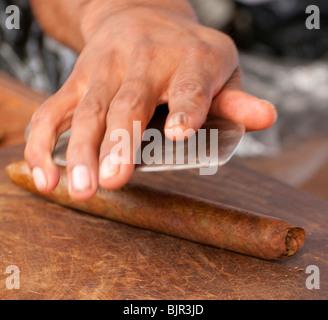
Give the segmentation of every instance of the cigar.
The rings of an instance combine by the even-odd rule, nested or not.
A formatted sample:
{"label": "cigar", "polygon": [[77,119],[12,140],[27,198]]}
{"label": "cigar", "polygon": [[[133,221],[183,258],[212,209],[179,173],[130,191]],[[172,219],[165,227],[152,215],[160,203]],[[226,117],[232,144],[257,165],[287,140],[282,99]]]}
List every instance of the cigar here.
{"label": "cigar", "polygon": [[46,194],[41,194],[35,187],[30,169],[25,161],[11,163],[6,169],[7,173],[14,183],[31,192],[37,194],[63,206],[79,210],[89,214],[109,219],[134,226],[212,246],[267,260],[284,259],[296,254],[304,246],[305,232],[303,228],[293,226],[284,220],[215,202],[208,201],[195,197],[173,192],[166,192],[138,184],[128,184],[120,189],[111,191],[99,189],[92,199],[85,201],[77,201],[71,198],[68,191],[66,168],[61,167],[61,177],[59,183],[53,192]]}

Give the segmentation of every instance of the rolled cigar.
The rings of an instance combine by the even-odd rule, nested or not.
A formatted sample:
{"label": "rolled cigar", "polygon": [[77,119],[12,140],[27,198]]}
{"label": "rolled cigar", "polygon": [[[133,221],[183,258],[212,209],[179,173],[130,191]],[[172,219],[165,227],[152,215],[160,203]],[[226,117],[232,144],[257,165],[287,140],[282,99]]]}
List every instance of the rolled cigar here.
{"label": "rolled cigar", "polygon": [[137,227],[154,231],[208,245],[268,260],[287,258],[297,253],[303,246],[305,239],[305,232],[303,228],[296,227],[280,219],[206,200],[177,193],[166,192],[140,185],[129,184],[118,190],[111,191],[99,189],[92,199],[85,201],[77,201],[71,198],[68,191],[66,168],[61,168],[60,182],[54,191],[48,194],[40,194],[34,184],[30,169],[24,160],[10,164],[6,169],[8,174],[12,181],[21,187],[33,193],[38,194],[52,201],[67,207],[76,209],[97,216],[110,219]]}

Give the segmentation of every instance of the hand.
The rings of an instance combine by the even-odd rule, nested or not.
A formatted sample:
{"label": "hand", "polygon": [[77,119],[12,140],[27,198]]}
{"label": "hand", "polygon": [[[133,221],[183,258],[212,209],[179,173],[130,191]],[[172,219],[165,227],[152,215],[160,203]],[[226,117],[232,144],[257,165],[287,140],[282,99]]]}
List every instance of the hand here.
{"label": "hand", "polygon": [[99,185],[106,189],[114,189],[122,187],[132,176],[134,168],[132,157],[129,164],[114,165],[109,159],[109,155],[115,143],[109,139],[111,132],[119,128],[128,130],[132,139],[132,120],[140,120],[144,131],[158,105],[168,103],[169,113],[164,127],[185,130],[189,128],[199,130],[209,113],[245,124],[247,130],[260,130],[270,127],[276,119],[276,112],[272,104],[245,93],[241,87],[241,73],[238,64],[238,53],[232,40],[225,34],[198,24],[193,16],[151,5],[130,6],[108,12],[103,9],[89,7],[82,21],[83,48],[69,78],[60,90],[43,103],[32,118],[30,132],[25,151],[25,157],[33,171],[34,180],[38,188],[46,193],[54,189],[59,181],[59,170],[52,160],[51,155],[58,136],[71,127],[71,136],[67,152],[67,167],[69,182],[69,191],[74,199],[85,200],[94,195]]}

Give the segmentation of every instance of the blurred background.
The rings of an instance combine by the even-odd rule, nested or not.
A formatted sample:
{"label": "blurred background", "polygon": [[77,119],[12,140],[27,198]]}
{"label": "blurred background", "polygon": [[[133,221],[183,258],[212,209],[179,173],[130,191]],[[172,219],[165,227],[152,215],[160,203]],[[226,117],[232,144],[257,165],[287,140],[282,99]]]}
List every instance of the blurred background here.
{"label": "blurred background", "polygon": [[[328,2],[324,0],[309,1],[303,0],[190,0],[201,22],[206,25],[227,33],[235,40],[240,52],[240,61],[243,72],[243,84],[246,91],[263,99],[271,101],[278,109],[279,117],[275,125],[268,130],[247,133],[239,147],[234,160],[238,161],[256,170],[323,197],[328,198],[328,11]],[[76,59],[75,53],[64,47],[44,34],[30,11],[28,0],[0,0],[0,119],[0,145],[10,145],[10,134],[14,134],[30,115],[26,114],[23,122],[17,120],[21,112],[11,116],[13,125],[8,129],[8,115],[11,111],[5,110],[3,101],[12,88],[6,75],[41,94],[34,96],[26,92],[23,85],[19,87],[21,95],[29,96],[36,104],[49,94],[58,90],[70,73]],[[9,30],[5,28],[6,7],[13,4],[20,8],[20,30]],[[320,29],[308,30],[305,25],[306,18],[310,15],[304,12],[309,4],[316,4],[320,10]],[[12,94],[13,99],[17,98]]]}

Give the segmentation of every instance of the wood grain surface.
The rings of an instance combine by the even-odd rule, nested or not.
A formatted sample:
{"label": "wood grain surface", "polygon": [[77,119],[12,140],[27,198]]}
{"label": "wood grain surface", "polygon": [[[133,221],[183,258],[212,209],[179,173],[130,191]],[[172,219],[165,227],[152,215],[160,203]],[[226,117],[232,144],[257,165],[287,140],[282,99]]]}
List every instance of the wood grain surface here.
{"label": "wood grain surface", "polygon": [[[327,258],[328,202],[246,168],[233,161],[219,170],[216,176],[199,176],[197,170],[166,173],[139,173],[134,175],[133,182],[186,193],[284,219],[291,223],[305,228],[307,237],[305,245],[299,253],[289,259],[271,262],[165,235],[133,227],[62,207],[21,189],[11,182],[4,171],[6,164],[23,158],[23,146],[4,148],[0,150],[0,299],[212,299],[328,299]],[[9,265],[16,265],[20,271],[20,289],[7,290],[5,269]],[[309,265],[316,265],[320,271],[320,289],[308,290],[305,283],[308,276],[305,271]]]}

